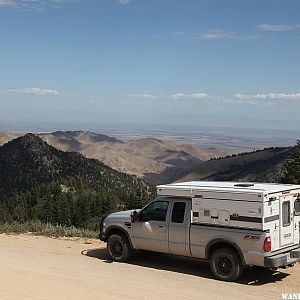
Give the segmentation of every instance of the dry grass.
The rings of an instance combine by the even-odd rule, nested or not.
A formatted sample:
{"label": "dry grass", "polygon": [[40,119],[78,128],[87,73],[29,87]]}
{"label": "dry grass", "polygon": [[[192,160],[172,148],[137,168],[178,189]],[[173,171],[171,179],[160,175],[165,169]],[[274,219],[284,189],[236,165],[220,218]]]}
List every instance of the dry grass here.
{"label": "dry grass", "polygon": [[72,237],[93,238],[97,238],[99,234],[95,231],[84,229],[77,228],[73,226],[71,227],[62,226],[58,225],[46,224],[39,221],[27,221],[29,222],[21,223],[16,222],[8,223],[4,223],[0,224],[0,233],[11,234],[31,233],[37,235],[52,237]]}

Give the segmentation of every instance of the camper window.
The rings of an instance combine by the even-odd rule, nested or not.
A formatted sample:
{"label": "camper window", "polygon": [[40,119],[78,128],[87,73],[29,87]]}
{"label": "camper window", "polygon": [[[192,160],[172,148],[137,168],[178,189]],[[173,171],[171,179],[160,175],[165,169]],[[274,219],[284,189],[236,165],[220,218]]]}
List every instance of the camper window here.
{"label": "camper window", "polygon": [[295,200],[294,207],[294,214],[298,216],[300,215],[300,198],[298,198]]}
{"label": "camper window", "polygon": [[282,204],[282,218],[283,226],[285,227],[290,225],[290,201],[284,201]]}

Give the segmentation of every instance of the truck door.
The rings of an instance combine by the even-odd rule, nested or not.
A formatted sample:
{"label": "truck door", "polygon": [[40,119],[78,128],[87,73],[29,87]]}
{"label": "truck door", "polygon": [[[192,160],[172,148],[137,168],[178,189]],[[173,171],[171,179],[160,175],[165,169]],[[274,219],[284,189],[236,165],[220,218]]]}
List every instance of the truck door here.
{"label": "truck door", "polygon": [[281,247],[286,246],[293,243],[294,241],[294,218],[293,214],[294,210],[293,197],[292,195],[287,195],[285,196],[281,196],[280,199],[280,245]]}
{"label": "truck door", "polygon": [[157,200],[152,202],[141,211],[139,215],[139,220],[132,224],[133,232],[133,243],[136,249],[146,250],[153,251],[169,253],[168,236],[168,216],[169,200],[163,199],[165,200]]}
{"label": "truck door", "polygon": [[188,234],[189,230],[190,214],[187,212],[191,210],[191,208],[186,206],[190,204],[186,201],[177,199],[173,201],[172,205],[171,216],[169,224],[169,249],[172,254],[183,255],[189,255],[188,239],[189,235]]}

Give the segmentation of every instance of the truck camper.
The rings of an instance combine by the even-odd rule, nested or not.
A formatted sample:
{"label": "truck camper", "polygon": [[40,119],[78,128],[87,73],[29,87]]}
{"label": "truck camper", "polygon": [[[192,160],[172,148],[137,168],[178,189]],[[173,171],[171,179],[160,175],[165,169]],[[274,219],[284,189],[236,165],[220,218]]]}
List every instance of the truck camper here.
{"label": "truck camper", "polygon": [[283,268],[290,267],[300,260],[299,235],[300,211],[300,185],[260,183],[221,182],[195,181],[161,185],[157,186],[157,198],[141,209],[114,213],[102,218],[100,224],[100,239],[106,242],[109,255],[116,261],[127,261],[135,250],[147,250],[191,257],[208,260],[213,274],[217,279],[228,281],[238,280],[245,266],[258,266],[268,268]]}

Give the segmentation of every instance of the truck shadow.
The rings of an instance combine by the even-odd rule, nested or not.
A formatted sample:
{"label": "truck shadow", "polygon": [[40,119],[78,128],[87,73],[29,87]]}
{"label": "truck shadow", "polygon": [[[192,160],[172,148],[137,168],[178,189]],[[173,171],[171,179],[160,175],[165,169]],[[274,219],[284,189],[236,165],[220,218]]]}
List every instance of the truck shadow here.
{"label": "truck shadow", "polygon": [[[213,278],[208,263],[197,259],[160,253],[144,251],[139,251],[133,254],[133,257],[127,264],[168,271],[206,278]],[[289,274],[284,272],[261,268],[251,267],[245,269],[241,279],[236,283],[239,284],[257,286],[281,281],[291,274]],[[88,249],[81,252],[82,255],[98,259],[105,263],[114,263],[108,256],[106,249],[94,248],[96,249]]]}

